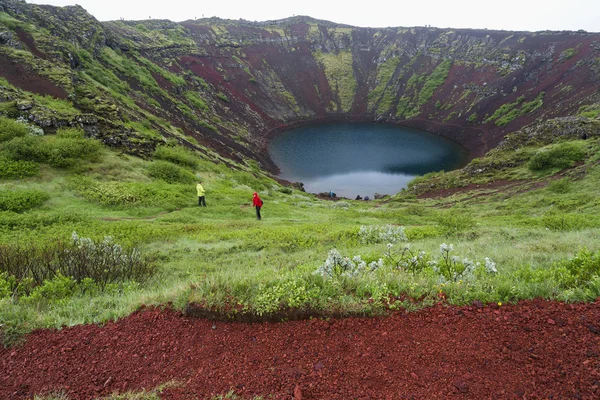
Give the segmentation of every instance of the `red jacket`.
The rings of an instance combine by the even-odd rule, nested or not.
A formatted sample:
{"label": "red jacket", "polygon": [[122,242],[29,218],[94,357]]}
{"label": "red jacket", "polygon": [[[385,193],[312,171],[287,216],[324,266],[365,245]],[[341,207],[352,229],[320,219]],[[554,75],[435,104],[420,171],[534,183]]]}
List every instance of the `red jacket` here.
{"label": "red jacket", "polygon": [[263,202],[258,195],[257,192],[254,192],[253,195],[253,205],[255,206],[259,206],[259,207],[263,205]]}

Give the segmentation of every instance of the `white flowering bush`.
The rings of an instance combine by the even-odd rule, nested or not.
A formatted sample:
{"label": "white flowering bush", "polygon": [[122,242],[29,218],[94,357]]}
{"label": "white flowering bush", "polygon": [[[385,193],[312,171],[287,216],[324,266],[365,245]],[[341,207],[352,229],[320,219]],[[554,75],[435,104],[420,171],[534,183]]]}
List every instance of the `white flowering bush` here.
{"label": "white flowering bush", "polygon": [[326,261],[315,272],[316,274],[331,278],[344,276],[347,277],[353,277],[366,272],[370,272],[382,267],[384,264],[382,259],[368,263],[362,259],[360,255],[355,256],[351,259],[348,257],[343,257],[335,248],[329,251]]}
{"label": "white flowering bush", "polygon": [[137,249],[126,249],[114,242],[110,236],[105,237],[102,241],[95,241],[90,238],[83,238],[73,232],[70,243],[58,242],[41,247],[29,245],[0,245],[0,272],[3,282],[10,282],[10,291],[15,297],[28,296],[40,286],[53,287],[59,286],[65,287],[65,278],[82,287],[94,287],[102,291],[112,284],[121,283],[129,281],[141,282],[153,274],[155,268],[147,258],[143,257]]}
{"label": "white flowering bush", "polygon": [[384,226],[361,226],[358,233],[358,238],[361,243],[367,244],[388,243],[405,242],[408,240],[403,227],[401,226],[397,227],[390,225],[386,225]]}
{"label": "white flowering bush", "polygon": [[441,243],[440,248],[440,256],[436,259],[430,254],[424,251],[417,251],[412,249],[410,244],[405,242],[399,250],[394,250],[394,244],[388,242],[384,257],[367,264],[359,255],[352,258],[344,257],[335,249],[331,250],[325,263],[320,266],[315,273],[323,276],[332,277],[346,276],[351,277],[386,266],[415,275],[426,270],[431,270],[439,276],[440,283],[474,280],[476,276],[476,272],[490,274],[494,274],[498,272],[494,261],[486,257],[484,265],[479,262],[474,262],[467,258],[463,258],[450,254],[454,249],[453,244]]}
{"label": "white flowering bush", "polygon": [[[473,261],[467,258],[462,258],[450,254],[454,249],[453,244],[442,243],[440,246],[440,259],[436,261],[435,260],[429,261],[429,265],[435,273],[439,274],[440,282],[453,281],[453,282],[462,281],[466,281],[475,279],[475,274],[476,270],[481,268],[481,263]],[[491,259],[486,257],[483,271],[489,274],[493,274],[497,273],[496,264]]]}
{"label": "white flowering bush", "polygon": [[394,247],[392,243],[388,243],[386,252],[384,254],[386,259],[389,264],[396,268],[401,269],[410,273],[415,274],[427,268],[431,259],[430,255],[423,251],[416,252],[412,250],[410,244],[406,243],[399,252],[394,252]]}

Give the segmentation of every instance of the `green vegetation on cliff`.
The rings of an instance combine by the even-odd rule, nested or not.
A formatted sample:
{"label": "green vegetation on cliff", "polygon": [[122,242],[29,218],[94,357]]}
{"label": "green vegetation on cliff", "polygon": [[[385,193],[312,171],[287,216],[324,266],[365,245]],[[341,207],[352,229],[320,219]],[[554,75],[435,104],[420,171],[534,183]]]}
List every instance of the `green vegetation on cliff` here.
{"label": "green vegetation on cliff", "polygon": [[314,53],[315,58],[322,64],[330,86],[332,90],[339,98],[341,105],[341,111],[346,112],[350,111],[353,103],[357,85],[353,70],[353,64],[352,53],[349,51],[340,51],[338,54],[332,53],[319,52]]}
{"label": "green vegetation on cliff", "polygon": [[485,119],[484,123],[495,121],[496,126],[502,126],[508,124],[516,118],[525,114],[533,112],[538,109],[543,105],[543,100],[545,93],[541,91],[535,99],[529,102],[524,102],[526,96],[521,96],[514,102],[505,104],[500,107],[489,117]]}

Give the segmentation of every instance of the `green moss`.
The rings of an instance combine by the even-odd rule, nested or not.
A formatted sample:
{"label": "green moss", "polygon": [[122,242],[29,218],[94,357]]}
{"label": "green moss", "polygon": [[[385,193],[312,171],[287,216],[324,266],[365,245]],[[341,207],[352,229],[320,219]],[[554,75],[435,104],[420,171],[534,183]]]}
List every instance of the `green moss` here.
{"label": "green moss", "polygon": [[144,137],[150,139],[160,139],[161,135],[153,128],[149,120],[145,120],[141,122],[134,122],[130,121],[125,123],[125,126],[134,130],[138,133]]}
{"label": "green moss", "polygon": [[185,90],[184,95],[190,102],[193,106],[202,111],[206,111],[208,110],[208,106],[206,102],[200,97],[198,93],[191,91],[186,91]]}
{"label": "green moss", "polygon": [[229,103],[230,101],[230,99],[224,94],[220,92],[219,91],[216,95],[218,98],[224,102]]}
{"label": "green moss", "polygon": [[12,30],[19,28],[25,31],[30,33],[35,31],[35,27],[30,24],[17,19],[5,12],[0,12],[0,23]]}
{"label": "green moss", "polygon": [[434,70],[431,75],[428,76],[422,88],[418,98],[418,105],[421,106],[431,99],[436,89],[442,85],[445,81],[452,65],[452,60],[445,60],[438,65]]}
{"label": "green moss", "polygon": [[331,53],[316,52],[314,56],[322,65],[330,87],[340,100],[342,111],[349,112],[351,109],[356,91],[357,83],[354,74],[352,53],[349,51],[342,51],[337,54]]}
{"label": "green moss", "polygon": [[573,57],[574,56],[576,51],[575,48],[571,48],[567,49],[560,53],[559,60],[563,60],[561,61],[567,60]]}
{"label": "green moss", "polygon": [[155,63],[141,56],[137,56],[135,60],[143,65],[150,71],[159,75],[174,85],[178,87],[182,87],[186,85],[185,79],[165,69],[160,67]]}
{"label": "green moss", "polygon": [[153,93],[160,94],[165,93],[159,86],[150,72],[131,59],[126,56],[122,55],[107,47],[102,49],[101,58],[114,70],[122,74],[128,78],[136,81],[145,89]]}
{"label": "green moss", "polygon": [[[543,105],[543,98],[546,92],[542,92],[532,101],[523,103],[525,97],[521,96],[513,103],[504,104],[495,111],[493,115],[485,119],[484,123],[490,122],[495,120],[495,124],[498,126],[503,126],[509,123],[518,117],[535,111]],[[523,104],[519,107],[522,102]]]}
{"label": "green moss", "polygon": [[589,118],[595,118],[599,116],[600,114],[600,105],[596,104],[594,105],[590,105],[581,107],[578,112],[578,116],[583,116]]}
{"label": "green moss", "polygon": [[36,95],[32,95],[37,103],[57,112],[64,115],[76,115],[80,114],[80,111],[76,109],[70,101],[66,100],[58,99],[48,95],[44,96]]}
{"label": "green moss", "polygon": [[[369,108],[373,108],[382,98],[388,87],[393,85],[391,81],[397,69],[401,62],[400,58],[396,57],[389,57],[386,61],[380,64],[377,69],[377,81],[379,82],[375,88],[369,94]],[[388,97],[382,106],[377,107],[378,112],[387,111],[391,105]],[[390,95],[396,96],[396,93]],[[388,108],[384,107],[388,106]]]}

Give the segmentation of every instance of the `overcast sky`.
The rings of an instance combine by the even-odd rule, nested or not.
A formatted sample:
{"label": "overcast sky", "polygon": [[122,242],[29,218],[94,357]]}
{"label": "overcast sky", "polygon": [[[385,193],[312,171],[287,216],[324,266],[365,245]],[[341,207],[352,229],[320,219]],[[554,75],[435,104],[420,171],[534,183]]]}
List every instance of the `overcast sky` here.
{"label": "overcast sky", "polygon": [[475,0],[413,0],[409,1],[395,0],[278,0],[171,0],[163,1],[141,0],[26,0],[30,3],[51,4],[60,6],[79,4],[98,19],[104,21],[123,18],[128,20],[155,19],[168,19],[179,22],[190,19],[215,16],[230,19],[244,19],[252,21],[260,21],[285,18],[296,15],[305,15],[334,22],[364,27],[393,27],[430,26],[444,28],[477,28],[536,31],[543,30],[576,30],[583,29],[590,32],[600,32],[600,0],[499,0],[495,1]]}

